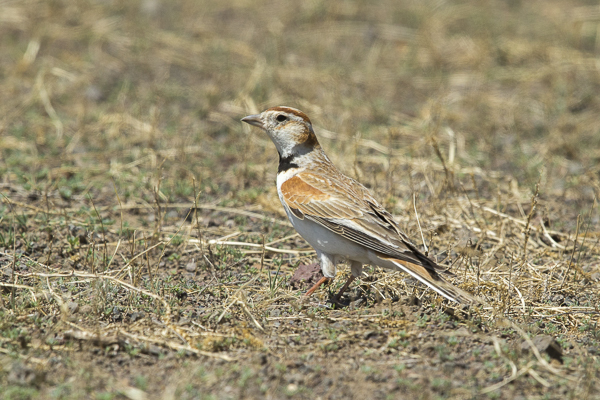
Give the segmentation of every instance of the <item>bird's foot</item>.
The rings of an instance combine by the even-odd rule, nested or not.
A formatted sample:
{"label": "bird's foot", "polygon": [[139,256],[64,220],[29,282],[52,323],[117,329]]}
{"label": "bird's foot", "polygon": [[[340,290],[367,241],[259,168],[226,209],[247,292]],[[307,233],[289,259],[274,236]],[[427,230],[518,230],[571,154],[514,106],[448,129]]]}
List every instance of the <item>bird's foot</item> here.
{"label": "bird's foot", "polygon": [[340,290],[339,290],[337,294],[330,299],[330,301],[335,307],[336,308],[344,307],[349,305],[341,302],[341,298],[344,293],[349,287],[351,284],[356,278],[355,276],[351,275]]}
{"label": "bird's foot", "polygon": [[307,297],[313,294],[321,285],[325,283],[329,283],[331,280],[331,278],[323,277],[303,295],[306,297]]}

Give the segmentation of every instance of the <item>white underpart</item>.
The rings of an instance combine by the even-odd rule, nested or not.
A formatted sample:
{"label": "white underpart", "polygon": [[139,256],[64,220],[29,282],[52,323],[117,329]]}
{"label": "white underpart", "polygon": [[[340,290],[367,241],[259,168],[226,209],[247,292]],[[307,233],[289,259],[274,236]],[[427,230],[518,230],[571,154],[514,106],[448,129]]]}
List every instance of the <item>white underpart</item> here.
{"label": "white underpart", "polygon": [[378,263],[372,262],[377,259],[375,254],[363,247],[343,237],[316,223],[305,218],[301,219],[294,215],[285,204],[280,188],[283,182],[295,175],[299,172],[299,169],[292,169],[278,174],[277,181],[278,194],[281,202],[291,223],[300,235],[315,249],[320,260],[323,273],[326,277],[333,278],[336,273],[336,264],[346,260],[351,262],[351,266],[352,274],[357,277],[362,274],[362,264],[378,264],[382,261],[380,259]]}

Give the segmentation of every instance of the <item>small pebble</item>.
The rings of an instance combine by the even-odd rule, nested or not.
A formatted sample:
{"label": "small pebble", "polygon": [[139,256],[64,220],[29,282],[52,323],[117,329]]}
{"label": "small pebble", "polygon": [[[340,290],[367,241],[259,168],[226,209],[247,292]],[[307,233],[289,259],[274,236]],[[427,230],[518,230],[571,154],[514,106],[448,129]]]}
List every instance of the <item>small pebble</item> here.
{"label": "small pebble", "polygon": [[130,322],[135,322],[141,319],[145,316],[145,313],[141,312],[134,312],[129,315]]}
{"label": "small pebble", "polygon": [[77,313],[79,311],[79,307],[78,303],[70,301],[68,302],[67,303],[67,308],[68,308],[70,313],[73,314]]}
{"label": "small pebble", "polygon": [[83,314],[87,314],[91,312],[92,312],[92,307],[89,305],[85,305],[81,307],[81,313]]}
{"label": "small pebble", "polygon": [[189,262],[185,267],[186,271],[189,272],[195,272],[197,268],[197,264],[194,262]]}
{"label": "small pebble", "polygon": [[96,102],[102,100],[103,96],[103,94],[99,87],[98,87],[94,85],[91,85],[86,88],[85,93],[86,98],[91,101]]}
{"label": "small pebble", "polygon": [[179,216],[178,212],[175,210],[171,210],[166,213],[166,217],[169,218],[178,218]]}

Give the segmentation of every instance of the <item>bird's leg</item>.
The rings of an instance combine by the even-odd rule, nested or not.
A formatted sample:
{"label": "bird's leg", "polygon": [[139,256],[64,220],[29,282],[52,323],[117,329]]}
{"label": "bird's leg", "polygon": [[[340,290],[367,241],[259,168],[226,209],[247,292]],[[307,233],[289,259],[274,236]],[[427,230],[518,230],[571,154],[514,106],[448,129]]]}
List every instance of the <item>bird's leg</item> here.
{"label": "bird's leg", "polygon": [[358,277],[362,275],[363,268],[362,263],[358,261],[352,260],[350,265],[351,267],[351,275],[343,286],[339,291],[333,298],[333,302],[338,302],[343,293],[347,290],[352,282]]}
{"label": "bird's leg", "polygon": [[345,291],[347,290],[350,285],[356,278],[356,276],[352,275],[351,275],[343,286],[336,295],[332,298],[333,302],[337,302]]}
{"label": "bird's leg", "polygon": [[329,282],[331,278],[323,277],[319,280],[319,281],[304,294],[305,298],[313,294],[312,293],[318,289],[322,284],[327,283]]}

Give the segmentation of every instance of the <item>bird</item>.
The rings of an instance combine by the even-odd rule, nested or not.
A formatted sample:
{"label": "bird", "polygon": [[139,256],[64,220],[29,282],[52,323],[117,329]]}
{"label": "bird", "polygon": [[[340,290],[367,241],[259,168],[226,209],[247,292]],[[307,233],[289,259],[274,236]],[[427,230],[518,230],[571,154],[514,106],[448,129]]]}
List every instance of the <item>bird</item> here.
{"label": "bird", "polygon": [[376,200],[368,189],[356,180],[345,175],[333,164],[318,141],[310,119],[305,113],[292,107],[276,106],[257,114],[244,117],[241,121],[264,130],[274,144],[279,154],[279,162],[276,181],[278,195],[286,214],[294,228],[315,250],[324,276],[304,294],[308,297],[323,284],[331,281],[336,276],[336,265],[344,260],[350,263],[351,275],[333,299],[337,301],[355,279],[361,276],[364,265],[375,265],[389,270],[406,272],[448,300],[461,304],[467,304],[473,302],[473,297],[444,279],[441,274],[449,272],[417,248],[394,220],[391,214]]}

